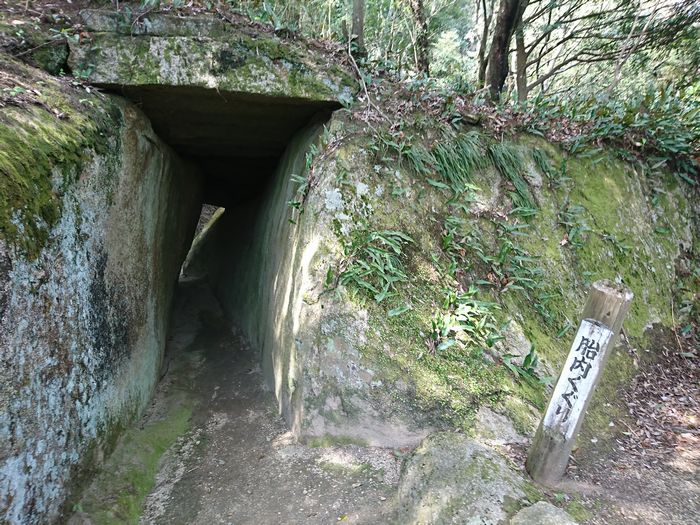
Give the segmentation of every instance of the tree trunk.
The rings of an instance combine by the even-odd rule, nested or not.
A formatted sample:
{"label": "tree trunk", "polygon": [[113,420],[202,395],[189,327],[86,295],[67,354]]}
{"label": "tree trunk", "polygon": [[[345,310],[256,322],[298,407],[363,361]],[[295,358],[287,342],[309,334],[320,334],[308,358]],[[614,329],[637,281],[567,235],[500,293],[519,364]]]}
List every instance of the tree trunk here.
{"label": "tree trunk", "polygon": [[389,35],[388,42],[385,49],[385,59],[388,63],[390,57],[393,55],[394,49],[395,31],[395,27],[397,16],[396,17],[390,8],[386,16],[392,21],[389,28]]}
{"label": "tree trunk", "polygon": [[429,77],[429,35],[427,18],[425,12],[423,0],[411,0],[410,5],[418,30],[416,41],[417,66],[420,72]]}
{"label": "tree trunk", "polygon": [[518,100],[520,103],[524,103],[527,99],[528,95],[527,78],[527,56],[525,48],[524,33],[522,25],[521,23],[516,30],[515,34],[516,46],[516,81]]}
{"label": "tree trunk", "polygon": [[503,88],[508,72],[508,54],[511,40],[514,32],[519,23],[529,0],[501,0],[488,59],[488,68],[486,81],[492,101],[497,101]]}
{"label": "tree trunk", "polygon": [[[478,63],[479,67],[478,72],[478,88],[484,87],[485,83],[485,76],[488,63],[488,58],[486,54],[488,35],[493,13],[493,4],[494,0],[491,0],[490,5],[490,11],[485,0],[481,0],[484,22],[478,53]],[[477,1],[477,10],[478,8],[478,0]]]}
{"label": "tree trunk", "polygon": [[356,45],[355,50],[355,54],[358,56],[366,56],[366,50],[364,40],[364,26],[365,4],[365,0],[353,0],[352,26],[351,37],[354,41]]}

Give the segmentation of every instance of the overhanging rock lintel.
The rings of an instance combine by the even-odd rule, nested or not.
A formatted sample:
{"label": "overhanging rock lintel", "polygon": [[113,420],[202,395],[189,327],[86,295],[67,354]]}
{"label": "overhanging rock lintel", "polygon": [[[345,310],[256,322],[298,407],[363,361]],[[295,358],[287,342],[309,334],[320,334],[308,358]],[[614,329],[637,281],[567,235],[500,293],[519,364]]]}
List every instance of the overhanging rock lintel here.
{"label": "overhanging rock lintel", "polygon": [[132,19],[123,14],[97,10],[83,10],[80,16],[89,36],[70,46],[69,65],[73,71],[97,86],[124,86],[163,85],[207,88],[222,91],[263,95],[273,97],[340,104],[349,101],[358,88],[354,78],[337,56],[315,48],[301,40],[281,38],[272,32],[251,31],[242,23],[237,25],[209,16],[195,16],[183,18],[159,14],[152,14]]}

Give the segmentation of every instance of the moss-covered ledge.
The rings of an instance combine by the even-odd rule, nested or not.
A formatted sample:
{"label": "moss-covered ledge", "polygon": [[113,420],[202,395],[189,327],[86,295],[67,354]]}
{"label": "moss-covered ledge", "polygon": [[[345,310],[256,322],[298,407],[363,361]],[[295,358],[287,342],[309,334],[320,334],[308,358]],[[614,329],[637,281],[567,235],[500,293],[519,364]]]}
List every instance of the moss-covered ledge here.
{"label": "moss-covered ledge", "polygon": [[167,15],[151,14],[133,19],[125,13],[87,10],[80,13],[90,37],[71,44],[69,62],[72,71],[97,85],[110,86],[137,86],[158,84],[163,85],[204,87],[218,90],[324,102],[346,102],[356,90],[356,84],[350,72],[340,65],[336,57],[312,48],[301,40],[284,39],[272,33],[259,32],[253,34],[241,27],[213,17],[191,17],[183,19]]}
{"label": "moss-covered ledge", "polygon": [[80,172],[81,166],[95,153],[105,153],[108,149],[107,130],[121,120],[120,112],[110,99],[75,89],[0,52],[0,70],[3,74],[0,84],[0,204],[0,236],[27,258],[34,259],[45,243],[52,227],[61,216],[62,196]]}

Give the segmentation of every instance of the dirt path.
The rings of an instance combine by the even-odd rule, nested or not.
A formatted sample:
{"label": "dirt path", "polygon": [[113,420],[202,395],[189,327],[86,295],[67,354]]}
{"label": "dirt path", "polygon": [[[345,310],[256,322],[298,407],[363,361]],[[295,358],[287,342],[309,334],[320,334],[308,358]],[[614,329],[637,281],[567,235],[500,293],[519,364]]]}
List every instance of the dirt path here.
{"label": "dirt path", "polygon": [[[352,446],[329,446],[316,448],[297,444],[277,412],[273,394],[264,387],[256,356],[240,333],[223,319],[215,302],[205,287],[190,282],[181,288],[180,308],[174,319],[174,341],[195,340],[184,352],[197,355],[199,371],[194,378],[195,407],[190,430],[164,455],[156,479],[156,486],[147,498],[141,523],[172,524],[266,524],[389,523],[394,510],[399,464],[393,450]],[[177,381],[165,380],[156,397],[165,405]],[[180,367],[172,367],[170,374],[183,374]],[[173,364],[183,356],[170,355]],[[198,323],[187,322],[193,317],[200,319]]]}
{"label": "dirt path", "polygon": [[631,525],[635,524],[656,525],[695,525],[700,522],[700,493],[697,466],[697,460],[693,463],[687,458],[679,457],[674,463],[658,464],[640,462],[622,466],[614,457],[591,469],[573,486],[583,494],[586,499],[595,498],[590,506],[594,516],[585,523],[592,525]]}
{"label": "dirt path", "polygon": [[[113,524],[121,523],[209,525],[328,524],[337,523],[378,524],[396,523],[396,498],[401,456],[393,449],[334,444],[320,439],[307,445],[297,443],[278,414],[274,395],[265,388],[256,354],[238,330],[225,320],[209,289],[199,282],[184,282],[180,286],[161,380],[151,406],[139,425],[128,432],[86,492],[69,524]],[[633,401],[630,414],[639,417],[639,425],[626,438],[620,434],[619,448],[608,456],[585,462],[585,468],[571,470],[562,491],[576,499],[584,511],[578,518],[589,525],[692,525],[700,522],[700,441],[697,433],[698,369],[696,361],[678,360],[673,361],[662,361],[649,373],[654,385],[645,383],[643,373],[628,398]],[[644,426],[650,419],[668,426],[669,440],[654,434],[661,424]],[[514,456],[515,466],[524,464],[525,447]],[[665,371],[672,371],[664,385],[657,379]],[[557,503],[559,491],[552,491],[548,499]],[[648,443],[640,439],[643,431],[652,435]]]}

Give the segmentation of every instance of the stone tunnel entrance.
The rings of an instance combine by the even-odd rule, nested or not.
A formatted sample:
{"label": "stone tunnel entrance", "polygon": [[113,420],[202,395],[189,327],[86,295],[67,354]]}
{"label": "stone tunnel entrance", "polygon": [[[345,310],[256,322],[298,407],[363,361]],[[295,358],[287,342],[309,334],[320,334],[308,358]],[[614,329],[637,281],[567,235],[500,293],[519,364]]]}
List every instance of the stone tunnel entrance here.
{"label": "stone tunnel entrance", "polygon": [[[12,411],[9,425],[14,442],[4,438],[0,453],[0,518],[28,513],[31,522],[53,522],[81,496],[83,483],[122,438],[153,439],[112,454],[117,462],[103,470],[124,479],[107,491],[105,504],[111,507],[119,494],[127,493],[129,512],[139,508],[161,454],[192,427],[204,423],[201,412],[239,406],[232,390],[223,391],[238,379],[213,373],[227,370],[249,384],[266,385],[275,410],[264,412],[266,421],[276,420],[280,411],[293,430],[302,405],[295,322],[301,303],[302,262],[312,258],[307,231],[292,228],[288,204],[298,185],[290,177],[303,171],[306,153],[332,112],[351,99],[357,87],[341,53],[228,16],[181,17],[147,12],[133,13],[130,8],[80,11],[80,38],[66,39],[66,68],[82,80],[61,84],[38,72],[30,75],[53,87],[45,92],[57,97],[56,109],[46,103],[10,118],[17,126],[8,140],[19,142],[41,129],[42,166],[32,166],[31,147],[21,147],[20,168],[35,168],[41,178],[51,181],[45,193],[61,201],[44,213],[59,222],[37,256],[48,272],[36,272],[27,265],[18,270],[21,300],[10,314],[25,319],[34,311],[54,328],[45,330],[40,321],[32,329],[0,319],[10,338],[19,333],[32,360],[15,359],[5,375],[15,383],[1,393],[0,404],[11,399]],[[180,270],[196,228],[197,212],[204,203],[227,211],[190,254],[186,267],[197,269],[197,289],[179,286],[179,298],[173,299]],[[168,383],[188,395],[161,410],[157,394]],[[255,359],[238,361],[227,358],[243,347],[241,334],[247,335]],[[175,340],[192,358],[176,364],[165,349]],[[13,85],[22,86],[29,67],[10,61]],[[145,432],[143,424],[124,430],[145,413],[155,425]],[[117,514],[94,522],[135,522]],[[245,483],[222,481],[216,487],[245,487]],[[201,306],[199,291],[219,310]],[[194,319],[196,327],[183,339],[178,336]],[[204,517],[183,522],[213,523],[220,520]],[[44,177],[44,163],[61,170]],[[167,321],[174,302],[181,316]],[[202,358],[207,347],[223,352]],[[51,114],[66,105],[66,118]],[[260,375],[257,381],[247,375],[246,366]],[[48,418],[27,417],[44,409]],[[187,376],[199,370],[203,383]],[[232,319],[241,325],[236,334],[231,331]],[[177,511],[167,523],[182,522]],[[134,478],[121,476],[133,466]]]}
{"label": "stone tunnel entrance", "polygon": [[288,421],[292,421],[294,390],[293,329],[281,330],[281,323],[290,323],[285,296],[296,276],[291,273],[302,248],[290,240],[288,200],[294,197],[295,188],[290,177],[304,170],[305,152],[321,131],[322,123],[359,89],[343,54],[323,48],[299,38],[278,35],[274,31],[255,28],[233,16],[192,18],[153,14],[134,16],[125,23],[124,16],[99,10],[83,10],[80,15],[89,39],[69,43],[68,65],[72,71],[85,71],[90,84],[133,101],[151,121],[154,132],[199,176],[202,203],[225,208],[227,212],[197,248],[198,260],[228,317],[242,319],[242,328],[262,354],[262,368],[268,384],[273,384],[280,409]]}
{"label": "stone tunnel entrance", "polygon": [[[339,104],[334,102],[231,92],[195,87],[147,85],[143,86],[104,86],[112,92],[127,98],[143,111],[159,138],[169,145],[199,181],[201,202],[194,203],[214,216],[207,222],[202,214],[189,252],[183,261],[177,293],[191,295],[193,289],[201,291],[206,286],[206,293],[227,320],[237,322],[246,331],[245,321],[237,319],[242,311],[265,307],[259,299],[264,293],[260,282],[268,278],[256,270],[270,254],[253,253],[252,243],[263,221],[276,221],[287,226],[286,198],[280,207],[279,191],[289,193],[291,175],[299,172],[299,159],[304,159],[306,149]],[[266,381],[271,384],[275,378],[266,373]],[[270,195],[276,191],[278,195],[274,204]],[[262,358],[262,348],[256,348]]]}
{"label": "stone tunnel entrance", "polygon": [[[124,465],[134,465],[139,472],[151,447],[150,429],[157,428],[159,438],[186,413],[189,428],[160,460],[155,487],[132,498],[142,508],[141,523],[219,523],[222,515],[237,523],[274,523],[282,512],[299,514],[291,522],[307,521],[310,511],[302,505],[292,510],[288,503],[302,498],[293,492],[319,486],[319,495],[311,510],[324,524],[355,481],[352,477],[330,482],[307,466],[301,475],[274,447],[293,440],[289,427],[289,407],[274,385],[279,371],[270,372],[272,357],[250,327],[255,322],[263,332],[273,332],[269,305],[277,303],[270,276],[280,277],[280,270],[266,271],[260,268],[283,267],[291,249],[283,243],[267,242],[255,248],[253,240],[270,220],[282,238],[291,236],[286,194],[295,191],[290,176],[303,168],[308,147],[338,104],[217,92],[211,89],[152,86],[110,89],[114,93],[128,98],[144,112],[156,133],[199,178],[203,213],[177,283],[163,363],[152,405],[139,424],[143,432],[134,432],[110,457],[104,471],[116,471],[118,476],[99,474],[82,496],[79,506],[93,516],[107,512],[118,515],[121,503],[114,504],[114,491],[129,493]],[[265,457],[276,458],[263,464],[258,461]],[[318,458],[304,460],[313,466]]]}

